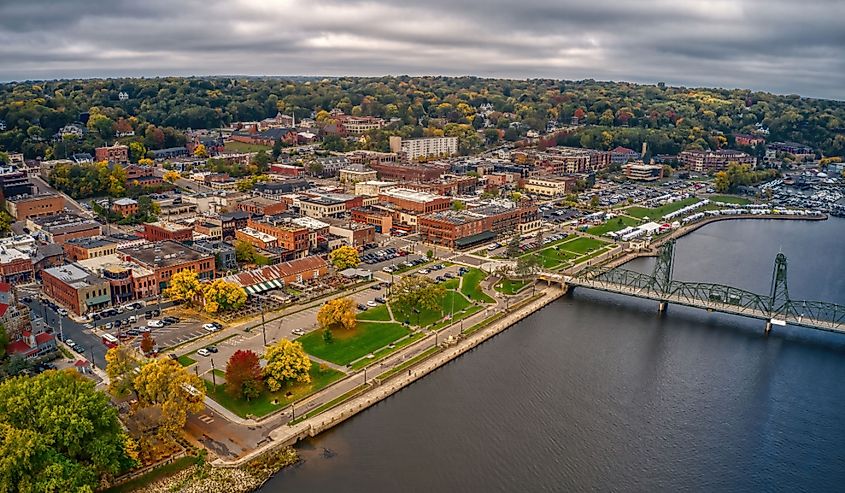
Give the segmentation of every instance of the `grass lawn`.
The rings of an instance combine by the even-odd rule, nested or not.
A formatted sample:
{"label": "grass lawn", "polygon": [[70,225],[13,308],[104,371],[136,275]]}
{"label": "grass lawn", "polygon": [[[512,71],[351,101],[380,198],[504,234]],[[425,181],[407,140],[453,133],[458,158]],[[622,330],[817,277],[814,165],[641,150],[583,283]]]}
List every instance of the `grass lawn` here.
{"label": "grass lawn", "polygon": [[453,278],[455,279],[450,279],[443,283],[441,284],[443,285],[445,289],[457,290],[459,286],[460,282],[460,278]]}
{"label": "grass lawn", "polygon": [[401,340],[394,344],[394,347],[387,346],[373,352],[374,358],[361,358],[351,365],[350,369],[354,371],[360,369],[381,359],[403,348],[420,339],[424,336],[424,333],[420,332],[419,333],[415,333]]}
{"label": "grass lawn", "polygon": [[578,254],[583,254],[591,252],[607,245],[607,242],[591,238],[581,237],[560,246],[561,249]]}
{"label": "grass lawn", "polygon": [[727,195],[714,195],[709,197],[708,198],[712,201],[721,202],[731,204],[743,205],[747,205],[751,203],[751,200],[742,197]]}
{"label": "grass lawn", "polygon": [[553,268],[574,258],[578,256],[577,255],[566,250],[561,246],[560,250],[553,248],[544,249],[537,254],[541,260],[544,268]]}
{"label": "grass lawn", "polygon": [[456,311],[453,318],[448,320],[444,320],[436,324],[431,328],[434,330],[439,330],[460,321],[461,320],[467,318],[480,311],[484,309],[484,305],[473,305],[468,307],[465,311],[460,312]]}
{"label": "grass lawn", "polygon": [[655,208],[646,208],[637,206],[631,207],[625,210],[625,214],[641,219],[648,216],[652,221],[660,218],[664,215],[700,201],[700,199],[693,197],[689,197],[689,198],[663,205],[663,206]]}
{"label": "grass lawn", "polygon": [[472,268],[470,271],[464,274],[461,288],[461,292],[472,300],[487,303],[492,303],[495,301],[487,295],[481,290],[480,285],[481,281],[486,277],[486,273],[476,268]]}
{"label": "grass lawn", "polygon": [[596,236],[602,236],[609,232],[613,232],[618,231],[627,227],[637,226],[640,221],[627,216],[618,216],[600,225],[595,226],[588,229],[587,232]]}
{"label": "grass lawn", "polygon": [[319,363],[313,361],[310,372],[311,380],[308,384],[298,383],[292,384],[278,392],[270,392],[265,390],[258,398],[248,401],[233,397],[225,391],[225,383],[220,383],[215,387],[212,383],[205,380],[207,395],[211,397],[217,402],[244,419],[249,415],[260,417],[264,416],[278,409],[286,407],[292,402],[311,394],[325,387],[335,381],[343,377],[344,373],[328,368],[321,368]]}
{"label": "grass lawn", "polygon": [[345,365],[391,343],[408,334],[410,330],[397,323],[360,322],[354,331],[333,330],[333,340],[329,345],[324,341],[322,331],[313,331],[297,339],[303,346],[306,352],[314,356],[339,365]]}
{"label": "grass lawn", "polygon": [[257,152],[263,150],[268,152],[272,150],[272,147],[262,145],[254,144],[250,144],[239,142],[230,141],[225,143],[224,148],[226,152],[238,153]]}
{"label": "grass lawn", "polygon": [[192,365],[196,363],[196,360],[187,355],[181,355],[183,356],[179,356],[177,360],[183,367],[187,367]]}
{"label": "grass lawn", "polygon": [[391,308],[397,321],[402,322],[408,320],[410,324],[422,326],[427,326],[440,320],[453,309],[457,312],[469,306],[470,302],[463,296],[452,290],[447,290],[443,298],[439,304],[442,308],[436,310],[424,309],[418,314],[410,307],[395,303],[391,304]]}
{"label": "grass lawn", "polygon": [[518,292],[527,285],[530,283],[526,280],[518,280],[504,279],[495,285],[495,288],[500,292],[510,295],[516,294]]}
{"label": "grass lawn", "polygon": [[356,319],[364,321],[391,321],[390,313],[389,313],[386,305],[380,305],[373,308],[372,307],[365,311],[358,313]]}

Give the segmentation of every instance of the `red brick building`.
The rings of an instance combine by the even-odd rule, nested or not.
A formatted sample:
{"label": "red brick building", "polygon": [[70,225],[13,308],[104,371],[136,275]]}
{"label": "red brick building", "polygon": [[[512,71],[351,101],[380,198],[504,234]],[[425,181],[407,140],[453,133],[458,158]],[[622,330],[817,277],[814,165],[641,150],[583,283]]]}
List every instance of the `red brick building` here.
{"label": "red brick building", "polygon": [[273,215],[281,213],[288,209],[285,203],[279,200],[275,200],[257,196],[238,201],[237,210],[260,215]]}
{"label": "red brick building", "polygon": [[375,207],[363,207],[351,210],[351,216],[353,221],[365,224],[372,225],[377,233],[389,234],[393,228],[393,213],[389,211]]}
{"label": "red brick building", "polygon": [[215,278],[215,257],[210,254],[204,254],[177,242],[168,241],[158,243],[120,249],[117,254],[127,260],[131,260],[148,269],[153,271],[154,280],[158,283],[159,290],[166,289],[173,275],[182,270],[191,270],[197,273],[200,279],[209,280]]}
{"label": "red brick building", "polygon": [[263,218],[248,220],[248,227],[262,233],[275,237],[278,241],[278,247],[295,252],[307,252],[309,247],[309,237],[310,233],[308,228],[293,224],[285,218],[281,218],[271,216]]}
{"label": "red brick building", "polygon": [[137,201],[133,199],[127,198],[121,198],[113,202],[111,206],[112,211],[116,212],[120,214],[125,217],[135,215],[139,210],[139,205]]}
{"label": "red brick building", "polygon": [[129,161],[128,147],[123,145],[115,145],[108,147],[99,147],[95,149],[95,159],[98,163],[104,161],[113,164],[126,165]]}
{"label": "red brick building", "polygon": [[420,182],[435,181],[443,174],[449,171],[448,166],[431,164],[419,164],[409,165],[394,163],[372,163],[368,166],[373,170],[377,171],[379,179],[386,181],[413,182]]}
{"label": "red brick building", "polygon": [[406,211],[427,214],[447,209],[451,206],[451,199],[447,197],[432,194],[427,192],[423,192],[400,188],[395,188],[386,190],[379,194],[379,202],[386,204],[392,204],[397,208]]}
{"label": "red brick building", "polygon": [[42,194],[38,195],[28,195],[6,198],[6,209],[16,220],[23,221],[29,218],[45,216],[62,212],[64,208],[65,201],[62,196],[55,194]]}
{"label": "red brick building", "polygon": [[299,259],[268,266],[254,270],[233,275],[224,279],[238,284],[244,288],[250,296],[273,289],[277,289],[293,283],[304,283],[320,279],[328,273],[328,266],[325,260],[316,256],[310,256]]}
{"label": "red brick building", "polygon": [[192,241],[193,237],[193,229],[189,226],[174,223],[165,221],[159,221],[157,222],[144,224],[144,238],[151,242],[164,241]]}

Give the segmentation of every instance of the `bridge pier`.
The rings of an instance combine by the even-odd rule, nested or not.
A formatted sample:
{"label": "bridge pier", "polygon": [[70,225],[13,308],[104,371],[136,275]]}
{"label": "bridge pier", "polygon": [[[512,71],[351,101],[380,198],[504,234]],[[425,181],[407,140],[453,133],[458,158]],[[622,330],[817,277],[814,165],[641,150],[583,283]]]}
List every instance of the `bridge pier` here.
{"label": "bridge pier", "polygon": [[771,332],[773,324],[772,324],[771,320],[767,320],[766,323],[765,330],[765,334],[767,335]]}
{"label": "bridge pier", "polygon": [[659,313],[665,313],[668,307],[668,302],[664,301],[660,301],[659,303],[658,310]]}

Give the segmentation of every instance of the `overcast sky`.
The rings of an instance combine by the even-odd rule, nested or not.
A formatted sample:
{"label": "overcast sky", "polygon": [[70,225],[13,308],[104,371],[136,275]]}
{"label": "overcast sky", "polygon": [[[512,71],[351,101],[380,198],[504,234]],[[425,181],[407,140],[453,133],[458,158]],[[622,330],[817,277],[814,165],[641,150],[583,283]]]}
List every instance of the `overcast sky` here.
{"label": "overcast sky", "polygon": [[256,75],[463,75],[615,80],[695,86],[738,87],[845,100],[845,0],[251,0],[0,0],[0,80],[46,79],[80,77],[235,74]]}

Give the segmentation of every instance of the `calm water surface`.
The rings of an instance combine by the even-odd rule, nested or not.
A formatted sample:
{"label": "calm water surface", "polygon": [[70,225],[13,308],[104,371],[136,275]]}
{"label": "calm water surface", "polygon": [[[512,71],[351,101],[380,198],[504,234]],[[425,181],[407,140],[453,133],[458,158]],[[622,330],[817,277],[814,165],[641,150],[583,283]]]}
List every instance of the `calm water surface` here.
{"label": "calm water surface", "polygon": [[[262,489],[263,493],[302,491],[374,492],[482,491],[845,491],[845,336],[792,327],[778,328],[768,337],[763,336],[763,322],[671,305],[665,318],[657,316],[655,303],[581,289],[536,314],[435,373],[331,431],[300,446],[303,463],[278,475]],[[845,304],[845,219],[832,219],[824,222],[732,221],[712,224],[677,242],[675,279],[720,282],[767,294],[775,255],[780,249],[789,257],[789,287],[793,299],[817,299]],[[654,259],[639,259],[628,267],[649,271]]]}

